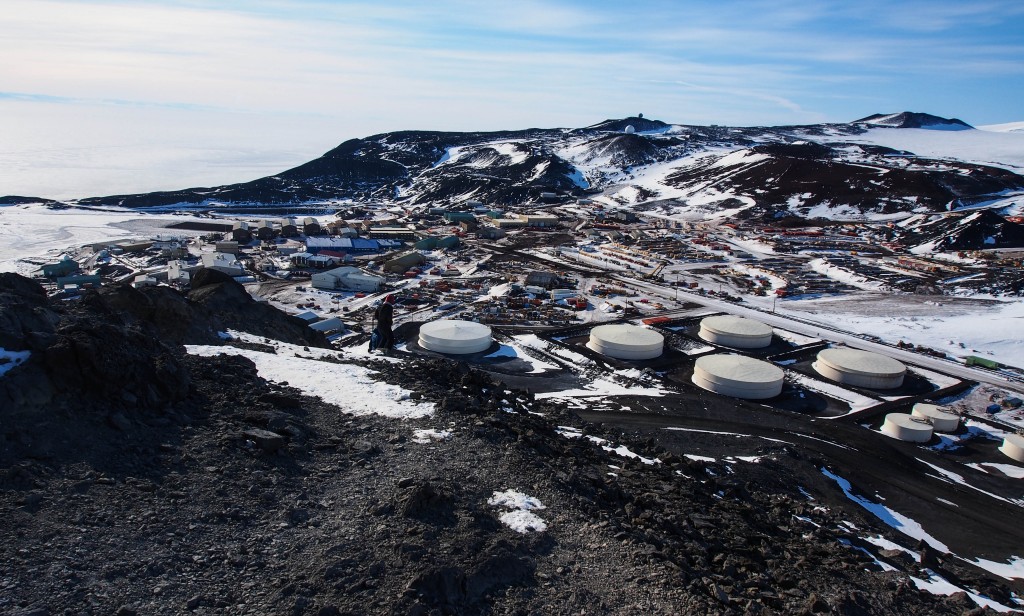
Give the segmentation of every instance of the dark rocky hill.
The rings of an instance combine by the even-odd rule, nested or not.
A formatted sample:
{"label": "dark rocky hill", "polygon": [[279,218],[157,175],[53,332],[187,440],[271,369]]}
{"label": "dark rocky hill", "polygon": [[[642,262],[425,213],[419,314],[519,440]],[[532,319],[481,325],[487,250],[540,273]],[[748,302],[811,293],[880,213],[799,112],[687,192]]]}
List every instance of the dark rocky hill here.
{"label": "dark rocky hill", "polygon": [[874,146],[847,143],[828,146],[816,143],[801,142],[758,145],[740,152],[745,154],[706,158],[679,169],[666,178],[665,184],[682,189],[692,186],[714,186],[716,190],[755,201],[757,205],[741,213],[740,217],[770,219],[781,215],[804,217],[845,218],[854,213],[866,215],[917,211],[932,212],[945,210],[950,203],[970,195],[988,195],[1019,188],[1024,178],[1005,169],[956,162],[915,159],[913,167],[893,164],[893,160],[903,159],[905,155],[895,150]]}
{"label": "dark rocky hill", "polygon": [[[864,142],[864,135],[874,128],[971,128],[962,121],[906,111],[898,114],[876,114],[852,123],[778,127],[742,127],[673,125],[640,117],[607,120],[585,128],[481,132],[401,131],[348,140],[316,159],[280,173],[249,182],[215,187],[81,199],[78,205],[139,207],[171,206],[274,207],[351,199],[357,202],[395,203],[415,207],[476,201],[501,207],[549,202],[552,192],[563,198],[601,195],[625,206],[672,199],[685,208],[691,200],[702,205],[701,212],[708,215],[746,203],[743,216],[833,216],[845,219],[869,219],[876,214],[943,211],[951,201],[974,202],[1006,191],[1024,189],[1024,178],[1008,169],[951,159],[937,160]],[[733,163],[739,151],[753,152],[757,158]]]}
{"label": "dark rocky hill", "polygon": [[[807,500],[807,489],[823,498],[829,486],[818,468],[827,463],[781,441],[763,450],[764,463],[741,466],[695,461],[582,421],[564,408],[503,387],[462,363],[406,357],[397,364],[370,361],[379,378],[411,389],[416,398],[437,404],[436,416],[413,423],[353,414],[287,386],[263,381],[250,360],[224,355],[196,358],[160,335],[165,318],[149,300],[189,305],[190,299],[134,297],[126,288],[88,294],[78,304],[54,302],[32,281],[4,273],[0,278],[0,340],[6,349],[31,350],[29,359],[0,377],[4,393],[0,439],[0,506],[7,538],[0,546],[0,613],[11,614],[106,613],[373,614],[795,614],[979,614],[965,593],[939,597],[917,590],[907,574],[928,578],[926,567],[1007,604],[1011,589],[923,548],[920,564],[902,552],[849,543],[849,528],[875,528],[862,510]],[[495,494],[513,488],[540,499],[545,532],[517,533],[498,521],[506,507],[492,503]],[[247,305],[229,289],[209,310],[171,309],[197,322],[175,328],[182,340],[206,340],[230,304]],[[612,439],[658,461],[648,464],[613,454],[589,438],[567,438],[556,431],[558,425],[578,425],[589,436]],[[412,427],[445,427],[450,440],[425,445],[410,440]]]}
{"label": "dark rocky hill", "polygon": [[621,132],[626,131],[631,125],[636,132],[664,131],[669,129],[671,125],[659,120],[654,120],[637,116],[619,119],[609,119],[583,129],[588,132],[597,131],[602,131]]}
{"label": "dark rocky hill", "polygon": [[911,220],[904,226],[905,236],[903,241],[912,246],[928,245],[929,251],[958,251],[983,250],[997,248],[1024,248],[1024,225],[1009,221],[1005,218],[988,210],[952,214],[920,220]]}
{"label": "dark rocky hill", "polygon": [[0,196],[0,206],[31,204],[40,203],[53,206],[61,204],[59,202],[54,200],[36,197],[31,197],[12,195],[5,196]]}
{"label": "dark rocky hill", "polygon": [[859,123],[896,128],[920,128],[940,130],[966,130],[974,128],[965,122],[955,118],[949,119],[923,113],[905,111],[900,113],[890,114],[874,114],[855,121],[855,123]]}

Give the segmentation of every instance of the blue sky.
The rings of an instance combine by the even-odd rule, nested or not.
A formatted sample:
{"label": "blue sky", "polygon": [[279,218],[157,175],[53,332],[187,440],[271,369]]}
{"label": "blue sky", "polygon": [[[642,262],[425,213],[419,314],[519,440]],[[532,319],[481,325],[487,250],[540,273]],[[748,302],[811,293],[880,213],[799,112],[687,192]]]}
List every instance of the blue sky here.
{"label": "blue sky", "polygon": [[848,121],[877,112],[924,111],[981,125],[1024,119],[1024,3],[1018,1],[717,1],[552,2],[396,1],[99,2],[64,0],[5,0],[0,41],[0,194],[25,193],[64,197],[128,192],[247,180],[308,160],[348,138],[401,129],[475,130],[584,125],[637,113],[675,123],[749,125]]}

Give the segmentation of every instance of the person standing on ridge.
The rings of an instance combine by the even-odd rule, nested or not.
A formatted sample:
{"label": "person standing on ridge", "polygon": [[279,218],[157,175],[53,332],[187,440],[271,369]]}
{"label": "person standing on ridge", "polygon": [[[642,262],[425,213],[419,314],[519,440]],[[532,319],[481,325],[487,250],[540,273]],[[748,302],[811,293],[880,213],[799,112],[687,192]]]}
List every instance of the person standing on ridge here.
{"label": "person standing on ridge", "polygon": [[380,305],[376,309],[374,314],[377,324],[377,328],[380,333],[381,339],[379,346],[386,354],[390,353],[394,345],[394,337],[392,329],[393,325],[394,305],[396,298],[394,294],[388,294]]}

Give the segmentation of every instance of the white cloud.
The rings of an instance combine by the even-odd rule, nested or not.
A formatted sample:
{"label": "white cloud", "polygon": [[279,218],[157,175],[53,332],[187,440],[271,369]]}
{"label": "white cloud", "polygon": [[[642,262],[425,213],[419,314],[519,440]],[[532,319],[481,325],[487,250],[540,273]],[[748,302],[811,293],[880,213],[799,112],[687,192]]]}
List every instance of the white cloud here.
{"label": "white cloud", "polygon": [[[400,129],[478,130],[535,126],[578,126],[637,111],[669,121],[747,125],[841,120],[932,103],[941,90],[945,104],[1007,105],[975,87],[952,89],[957,73],[1008,80],[1020,74],[1023,49],[1015,39],[977,41],[970,31],[930,33],[956,20],[983,25],[1000,13],[1015,14],[1008,2],[928,3],[919,23],[900,24],[906,4],[824,2],[810,7],[794,0],[722,1],[708,8],[651,0],[631,4],[554,2],[487,3],[473,0],[399,1],[386,3],[261,1],[216,8],[202,2],[80,2],[68,0],[5,0],[0,45],[0,89],[32,96],[22,100],[0,97],[1,161],[27,171],[0,170],[0,192],[38,192],[45,196],[75,196],[244,180],[313,149],[317,154],[347,138]],[[84,174],[60,177],[61,156]],[[165,168],[152,177],[138,168],[143,160]],[[838,31],[834,23],[843,19],[854,26]],[[1015,117],[981,118],[990,122],[1020,119]]]}

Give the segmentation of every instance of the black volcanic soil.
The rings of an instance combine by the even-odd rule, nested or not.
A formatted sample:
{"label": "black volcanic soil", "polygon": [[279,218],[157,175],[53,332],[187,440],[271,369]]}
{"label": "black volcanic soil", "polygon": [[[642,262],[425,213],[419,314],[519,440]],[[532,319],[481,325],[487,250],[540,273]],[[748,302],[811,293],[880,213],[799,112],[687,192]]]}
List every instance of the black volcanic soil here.
{"label": "black volcanic soil", "polygon": [[[406,421],[356,416],[288,386],[264,382],[246,358],[187,356],[179,342],[208,341],[207,334],[229,319],[224,311],[249,310],[247,301],[223,285],[216,301],[179,298],[191,323],[174,328],[180,339],[163,340],[153,311],[114,308],[121,291],[107,290],[71,303],[51,303],[31,281],[0,274],[0,341],[7,350],[32,350],[30,360],[0,377],[0,512],[6,540],[0,546],[0,614],[319,614],[965,614],[975,607],[963,593],[943,598],[918,591],[903,572],[880,573],[872,558],[839,542],[856,538],[842,522],[886,533],[822,480],[818,466],[826,463],[812,446],[763,441],[760,464],[705,463],[674,454],[708,439],[675,434],[665,445],[586,422],[560,404],[537,401],[457,362],[404,356],[398,364],[371,362],[384,379],[411,389],[413,398],[437,403],[433,418]],[[515,489],[541,500],[547,531],[519,534],[498,521],[504,510],[486,503],[494,492]],[[926,551],[926,565],[1009,604],[1007,586]],[[609,452],[588,438],[567,438],[554,431],[559,424],[572,426],[659,461],[650,465]],[[419,444],[410,438],[417,427],[451,431],[446,441]],[[924,578],[917,563],[897,553],[879,555],[892,566]],[[286,326],[288,321],[272,313],[252,314],[252,327]]]}

